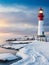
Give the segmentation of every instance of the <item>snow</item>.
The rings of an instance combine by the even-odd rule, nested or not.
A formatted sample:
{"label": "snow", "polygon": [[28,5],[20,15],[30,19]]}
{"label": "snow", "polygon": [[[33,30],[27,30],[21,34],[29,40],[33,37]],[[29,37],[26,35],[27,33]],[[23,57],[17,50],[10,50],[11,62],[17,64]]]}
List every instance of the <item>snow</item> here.
{"label": "snow", "polygon": [[25,44],[15,44],[9,45],[11,44],[6,44],[1,47],[6,48],[15,49],[19,49],[27,45]]}
{"label": "snow", "polygon": [[8,61],[13,60],[19,58],[10,53],[1,53],[0,56],[0,60],[2,61],[6,61],[7,60]]}
{"label": "snow", "polygon": [[17,52],[16,55],[22,57],[24,59],[25,59],[29,56],[27,55],[20,51],[21,52]]}
{"label": "snow", "polygon": [[18,40],[20,41],[11,41],[11,44],[15,43],[13,44],[22,43],[20,44],[25,43],[29,43],[33,41],[31,40],[26,41],[28,40],[25,41],[23,40],[24,41]]}
{"label": "snow", "polygon": [[7,45],[5,45],[1,47],[7,48],[11,48],[11,46],[6,44]]}
{"label": "snow", "polygon": [[16,49],[19,49],[26,46],[26,44],[20,44],[16,45],[18,44],[14,44],[10,47]]}
{"label": "snow", "polygon": [[16,56],[19,56],[23,58],[19,61],[12,64],[10,65],[49,65],[49,42],[43,42],[37,41],[33,41],[32,43],[25,46],[24,48],[20,49],[20,51],[16,53]]}

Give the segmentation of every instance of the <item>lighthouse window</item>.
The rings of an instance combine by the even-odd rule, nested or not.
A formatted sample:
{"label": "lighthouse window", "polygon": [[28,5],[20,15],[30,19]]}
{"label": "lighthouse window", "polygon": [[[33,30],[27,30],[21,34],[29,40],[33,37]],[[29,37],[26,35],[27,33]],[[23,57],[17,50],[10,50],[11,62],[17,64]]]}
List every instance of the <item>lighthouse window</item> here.
{"label": "lighthouse window", "polygon": [[44,31],[42,33],[44,36]]}
{"label": "lighthouse window", "polygon": [[39,11],[39,13],[43,13],[43,11]]}

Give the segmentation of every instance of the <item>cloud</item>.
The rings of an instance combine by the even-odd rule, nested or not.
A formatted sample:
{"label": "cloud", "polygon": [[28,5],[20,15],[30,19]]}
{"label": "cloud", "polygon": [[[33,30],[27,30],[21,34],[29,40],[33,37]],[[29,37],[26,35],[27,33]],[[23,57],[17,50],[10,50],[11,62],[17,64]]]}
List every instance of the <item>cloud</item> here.
{"label": "cloud", "polygon": [[[3,18],[5,19],[8,20],[8,22],[11,22],[12,21],[12,22],[15,22],[15,21],[19,23],[21,22],[21,23],[25,23],[28,22],[28,23],[31,23],[32,21],[36,19],[37,16],[37,12],[36,11],[37,9],[36,10],[35,9],[29,9],[23,6],[17,6],[17,7],[7,7],[7,8],[3,6],[1,6],[1,10],[0,10],[0,18]],[[32,19],[34,19],[32,20]],[[12,9],[13,9],[13,10]],[[35,19],[34,18],[35,18]],[[10,20],[10,21],[9,21]]]}
{"label": "cloud", "polygon": [[[22,5],[15,5],[15,6],[3,6],[2,4],[0,4],[0,12],[24,12],[25,14],[26,12],[28,13],[28,12],[33,12],[31,11],[32,8],[29,8],[25,6],[24,5],[22,6]],[[29,11],[27,12],[27,11]]]}
{"label": "cloud", "polygon": [[22,9],[15,7],[9,7],[0,5],[0,12],[18,12],[22,11]]}
{"label": "cloud", "polygon": [[[1,4],[0,9],[0,32],[9,33],[14,33],[27,34],[32,34],[37,32],[38,20],[38,8],[36,8],[36,7],[31,9],[24,6],[14,6],[16,7],[12,6],[8,7],[10,6],[5,7],[7,6],[2,6]],[[47,13],[46,15],[48,16],[45,16],[46,21],[48,22],[47,18],[48,18],[49,15]],[[47,8],[45,8],[45,11],[47,11]],[[48,25],[46,24],[44,24],[44,25]],[[46,32],[48,29],[47,27],[47,29]],[[49,25],[49,22],[48,24]]]}

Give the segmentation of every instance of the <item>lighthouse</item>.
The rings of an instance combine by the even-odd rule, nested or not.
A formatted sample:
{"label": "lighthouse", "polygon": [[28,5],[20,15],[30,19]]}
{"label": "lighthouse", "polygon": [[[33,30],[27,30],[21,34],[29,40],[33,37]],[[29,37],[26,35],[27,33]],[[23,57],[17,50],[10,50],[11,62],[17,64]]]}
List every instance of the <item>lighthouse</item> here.
{"label": "lighthouse", "polygon": [[42,8],[39,9],[38,18],[38,35],[37,36],[38,40],[42,40],[40,41],[44,40],[45,42],[46,38],[46,37],[44,33],[44,12]]}
{"label": "lighthouse", "polygon": [[39,9],[38,18],[38,36],[43,36],[44,34],[44,28],[43,23],[44,25],[44,20],[43,9],[41,8]]}

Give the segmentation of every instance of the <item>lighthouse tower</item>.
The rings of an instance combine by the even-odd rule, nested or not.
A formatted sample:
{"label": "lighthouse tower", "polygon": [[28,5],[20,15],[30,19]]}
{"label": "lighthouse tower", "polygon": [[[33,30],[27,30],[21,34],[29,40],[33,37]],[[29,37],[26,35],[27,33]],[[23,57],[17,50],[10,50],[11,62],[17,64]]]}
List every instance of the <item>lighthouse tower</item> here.
{"label": "lighthouse tower", "polygon": [[44,26],[43,28],[44,20],[43,9],[41,8],[39,9],[38,20],[38,34],[39,36],[43,36],[44,34]]}
{"label": "lighthouse tower", "polygon": [[39,9],[38,18],[38,36],[37,36],[39,41],[40,39],[41,41],[46,39],[44,32],[44,25],[43,27],[44,22],[44,18],[43,9],[41,8]]}

